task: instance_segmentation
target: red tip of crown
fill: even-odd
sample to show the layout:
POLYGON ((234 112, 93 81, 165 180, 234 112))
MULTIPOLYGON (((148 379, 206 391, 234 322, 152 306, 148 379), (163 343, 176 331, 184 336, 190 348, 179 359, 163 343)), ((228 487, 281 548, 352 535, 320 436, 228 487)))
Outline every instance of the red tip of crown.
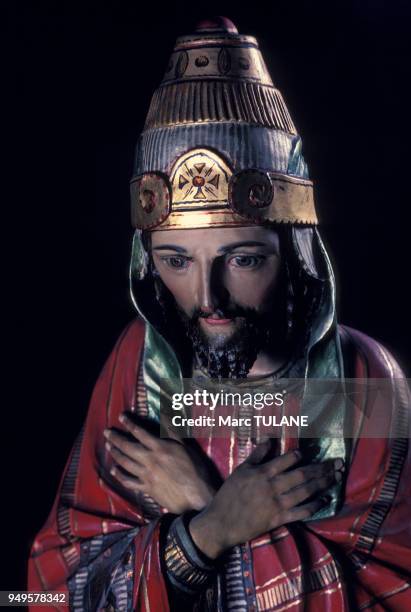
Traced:
POLYGON ((238 30, 232 21, 226 17, 220 16, 200 21, 197 25, 195 29, 196 33, 207 32, 226 32, 232 34, 238 34, 238 30))

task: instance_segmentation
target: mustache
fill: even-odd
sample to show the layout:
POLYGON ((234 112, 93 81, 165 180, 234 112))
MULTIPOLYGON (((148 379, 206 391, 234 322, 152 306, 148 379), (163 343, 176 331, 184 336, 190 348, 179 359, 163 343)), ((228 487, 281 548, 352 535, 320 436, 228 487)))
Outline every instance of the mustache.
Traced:
POLYGON ((215 314, 222 318, 230 319, 239 318, 244 318, 250 320, 254 320, 260 316, 254 308, 244 307, 238 304, 234 304, 231 306, 223 309, 219 308, 215 308, 212 312, 204 310, 198 307, 193 309, 188 317, 190 321, 194 323, 201 318, 207 318, 212 315, 215 314))

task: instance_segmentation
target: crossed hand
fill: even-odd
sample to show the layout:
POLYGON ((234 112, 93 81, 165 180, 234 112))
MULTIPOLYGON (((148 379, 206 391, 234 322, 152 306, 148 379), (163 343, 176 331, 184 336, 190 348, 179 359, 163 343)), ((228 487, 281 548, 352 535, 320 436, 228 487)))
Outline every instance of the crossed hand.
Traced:
POLYGON ((268 461, 263 461, 270 447, 269 440, 257 446, 246 461, 235 469, 216 492, 199 455, 195 455, 181 443, 175 440, 158 438, 134 423, 127 416, 121 415, 120 420, 130 436, 111 430, 105 430, 106 446, 115 462, 110 474, 124 487, 136 493, 145 493, 174 515, 193 509, 202 511, 190 522, 190 531, 199 548, 212 558, 219 556, 223 551, 237 544, 242 543, 285 524, 310 517, 324 505, 324 495, 332 484, 341 480, 344 467, 343 459, 339 459, 299 466, 302 454, 298 451, 292 451, 268 461))

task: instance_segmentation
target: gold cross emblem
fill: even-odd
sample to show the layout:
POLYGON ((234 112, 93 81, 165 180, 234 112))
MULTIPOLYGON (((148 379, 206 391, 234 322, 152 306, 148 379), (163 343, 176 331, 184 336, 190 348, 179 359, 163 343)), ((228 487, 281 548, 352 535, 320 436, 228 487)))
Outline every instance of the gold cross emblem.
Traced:
POLYGON ((228 198, 228 182, 232 172, 224 160, 212 151, 205 149, 196 149, 185 154, 177 160, 171 174, 171 180, 173 192, 173 204, 182 205, 204 205, 227 202, 228 198))

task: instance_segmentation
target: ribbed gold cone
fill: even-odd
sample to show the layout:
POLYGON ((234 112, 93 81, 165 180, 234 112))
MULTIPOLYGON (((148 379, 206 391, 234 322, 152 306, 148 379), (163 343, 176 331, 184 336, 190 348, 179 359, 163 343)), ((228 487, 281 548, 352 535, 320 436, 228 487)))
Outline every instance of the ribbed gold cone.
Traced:
POLYGON ((242 122, 281 130, 291 134, 296 134, 296 130, 280 92, 275 88, 268 72, 256 39, 251 36, 240 35, 232 23, 224 19, 219 23, 207 22, 199 27, 193 35, 178 38, 163 79, 160 86, 153 96, 144 129, 157 128, 190 123, 223 122, 242 122))

